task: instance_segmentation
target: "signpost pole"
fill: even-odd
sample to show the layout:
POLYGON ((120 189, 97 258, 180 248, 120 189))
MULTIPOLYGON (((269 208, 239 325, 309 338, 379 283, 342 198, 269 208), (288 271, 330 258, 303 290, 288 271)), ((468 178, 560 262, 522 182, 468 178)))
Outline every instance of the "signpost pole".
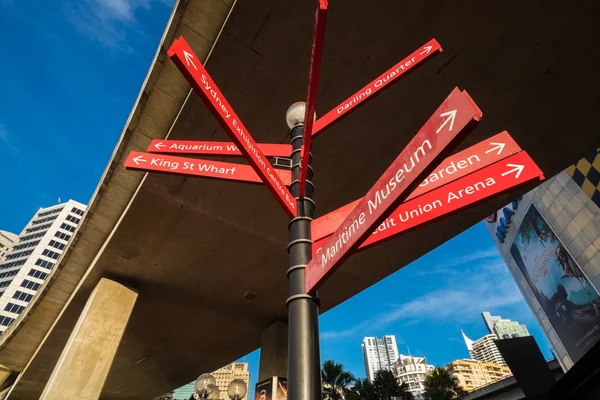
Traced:
POLYGON ((300 124, 291 129, 292 159, 292 176, 291 193, 297 200, 297 216, 289 222, 290 242, 288 246, 289 260, 289 268, 287 272, 289 284, 289 296, 286 302, 288 309, 289 342, 288 357, 288 400, 315 400, 321 398, 321 378, 318 324, 319 306, 317 297, 307 294, 305 290, 305 269, 312 257, 311 222, 314 217, 315 206, 312 196, 314 188, 311 181, 313 173, 310 163, 312 156, 309 152, 309 159, 304 197, 299 198, 299 178, 304 126, 300 124))

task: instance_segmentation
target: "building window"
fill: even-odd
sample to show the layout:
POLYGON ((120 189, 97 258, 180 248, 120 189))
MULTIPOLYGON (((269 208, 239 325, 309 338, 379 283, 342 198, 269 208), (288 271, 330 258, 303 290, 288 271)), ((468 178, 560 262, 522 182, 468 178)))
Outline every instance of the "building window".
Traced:
POLYGON ((66 220, 70 222, 72 222, 76 224, 78 224, 80 221, 80 219, 72 216, 70 215, 68 216, 67 216, 66 220))
POLYGON ((13 251, 18 250, 24 249, 26 248, 35 247, 40 242, 39 240, 34 242, 23 244, 18 245, 14 247, 13 246, 13 251))
POLYGON ((15 261, 7 263, 1 264, 0 265, 0 270, 2 270, 11 268, 23 265, 27 260, 25 259, 23 260, 15 261))
POLYGON ((28 275, 33 277, 36 278, 44 280, 48 275, 49 274, 35 269, 31 269, 28 274, 28 275))
POLYGON ((82 216, 84 213, 84 211, 79 209, 75 207, 73 207, 71 211, 71 212, 76 214, 80 216, 82 216))
POLYGON ((51 269, 52 269, 55 264, 49 261, 41 259, 38 259, 35 264, 37 266, 39 266, 50 270, 51 269))
POLYGON ((11 282, 12 281, 3 281, 5 282, 0 282, 0 288, 3 288, 8 286, 11 282))
POLYGON ((63 240, 68 241, 71 237, 72 236, 65 233, 58 231, 55 233, 55 237, 56 237, 63 240))
POLYGON ((3 316, 1 316, 0 319, 0 325, 2 325, 8 327, 14 322, 14 319, 9 317, 3 316))
POLYGON ((64 223, 62 223, 60 227, 60 228, 70 232, 74 232, 76 228, 77 227, 64 223))
POLYGON ((58 242, 54 240, 51 240, 49 243, 49 245, 60 250, 62 250, 64 249, 66 245, 62 243, 58 242))
POLYGON ((60 255, 60 254, 47 249, 44 249, 42 253, 42 255, 55 259, 58 259, 60 255))
POLYGON ((22 287, 33 290, 35 291, 39 289, 41 285, 40 283, 36 283, 32 281, 25 279, 21 284, 22 287))
POLYGON ((30 302, 32 300, 33 296, 32 294, 25 293, 21 291, 16 291, 13 297, 15 299, 26 302, 30 302))
POLYGON ((31 223, 32 225, 36 225, 47 222, 55 220, 57 216, 55 215, 53 216, 52 216, 36 220, 31 223))
POLYGON ((20 271, 18 270, 8 272, 0 273, 0 279, 2 279, 8 277, 14 276, 20 271))
POLYGON ((8 303, 5 308, 5 312, 6 311, 14 313, 19 314, 26 308, 23 306, 22 306, 12 303, 8 303))
POLYGON ((32 250, 24 251, 25 252, 13 253, 9 254, 6 258, 6 260, 14 259, 22 257, 28 256, 33 252, 33 248, 32 250))
POLYGON ((46 224, 41 226, 29 228, 24 231, 27 233, 34 232, 47 229, 48 228, 53 224, 46 224))
POLYGON ((60 208, 54 209, 49 211, 43 212, 39 214, 38 213, 38 217, 60 213, 63 209, 62 207, 60 208))

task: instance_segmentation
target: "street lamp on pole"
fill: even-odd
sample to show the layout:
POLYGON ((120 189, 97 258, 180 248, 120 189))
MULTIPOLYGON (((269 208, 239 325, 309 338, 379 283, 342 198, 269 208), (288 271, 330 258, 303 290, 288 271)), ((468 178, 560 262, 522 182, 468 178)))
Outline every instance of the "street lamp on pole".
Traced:
MULTIPOLYGON (((297 199, 297 216, 289 222, 290 242, 288 246, 289 262, 287 273, 289 284, 289 296, 286 302, 288 309, 288 339, 289 343, 288 354, 288 400, 313 400, 321 398, 321 378, 318 327, 319 306, 317 297, 305 292, 305 269, 312 257, 311 247, 312 243, 310 229, 314 214, 315 203, 312 199, 314 188, 312 181, 313 171, 310 163, 313 154, 308 153, 307 174, 304 197, 299 198, 299 185, 302 145, 303 141, 306 104, 302 102, 291 104, 286 114, 286 122, 290 130, 292 149, 292 181, 290 185, 291 194, 297 199)), ((317 118, 314 113, 313 119, 317 118)))
POLYGON ((229 385, 227 391, 228 395, 231 400, 241 400, 245 397, 247 392, 247 388, 246 384, 243 380, 239 379, 234 379, 229 385))
POLYGON ((195 394, 194 398, 202 400, 218 400, 220 396, 220 392, 216 384, 216 380, 212 374, 206 373, 199 376, 194 385, 195 394))

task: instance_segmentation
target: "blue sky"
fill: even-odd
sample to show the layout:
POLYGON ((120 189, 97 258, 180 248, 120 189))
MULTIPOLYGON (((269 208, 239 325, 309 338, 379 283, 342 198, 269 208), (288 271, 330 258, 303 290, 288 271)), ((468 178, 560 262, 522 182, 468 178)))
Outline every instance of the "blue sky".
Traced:
MULTIPOLYGON (((169 16, 173 0, 78 0, 34 1, 0 0, 0 39, 5 57, 0 67, 0 143, 0 167, 5 178, 0 204, 0 228, 18 233, 37 208, 51 205, 70 198, 86 203, 92 194, 121 132, 143 81, 169 16)), ((406 354, 408 345, 412 354, 427 357, 430 364, 441 365, 468 355, 460 334, 462 328, 473 340, 487 333, 480 314, 485 311, 525 323, 536 338, 546 357, 550 357, 549 346, 482 224, 478 224, 400 271, 320 317, 322 360, 332 359, 343 364, 357 376, 365 376, 360 345, 364 336, 396 335, 400 352, 406 354)), ((245 358, 250 364, 253 381, 258 377, 258 350, 245 358)))

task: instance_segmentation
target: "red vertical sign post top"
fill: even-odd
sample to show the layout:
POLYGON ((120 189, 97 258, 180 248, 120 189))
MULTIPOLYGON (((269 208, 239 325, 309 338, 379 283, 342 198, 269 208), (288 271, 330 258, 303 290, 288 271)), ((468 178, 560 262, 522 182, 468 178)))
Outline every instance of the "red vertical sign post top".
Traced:
POLYGON ((312 47, 308 81, 307 98, 305 108, 304 128, 303 139, 303 148, 301 152, 299 178, 299 198, 303 198, 305 189, 308 165, 311 148, 310 146, 311 142, 313 126, 313 120, 320 70, 328 4, 326 0, 317 0, 314 26, 312 47))
MULTIPOLYGON (((447 158, 408 196, 406 200, 411 200, 435 189, 521 151, 519 147, 508 132, 504 131, 472 146, 447 158)), ((314 220, 311 224, 311 240, 318 240, 334 233, 345 219, 361 200, 359 199, 325 215, 314 220)))
MULTIPOLYGON (((234 143, 230 142, 200 141, 178 140, 153 140, 148 147, 147 151, 151 153, 176 154, 194 154, 224 156, 243 156, 239 149, 234 143)), ((292 146, 288 144, 257 144, 266 156, 290 157, 292 150, 292 146)))
POLYGON ((202 65, 184 38, 180 37, 172 45, 167 53, 172 60, 220 123, 266 186, 274 195, 286 212, 292 218, 296 216, 296 207, 295 200, 284 183, 274 169, 223 95, 202 65))
POLYGON ((346 219, 326 244, 320 257, 312 260, 307 267, 305 287, 307 292, 314 290, 345 258, 363 242, 380 223, 384 221, 389 212, 406 199, 409 195, 438 164, 441 158, 458 144, 461 137, 460 133, 467 128, 472 128, 481 117, 481 112, 466 92, 462 92, 456 87, 429 119, 346 219))
MULTIPOLYGON (((509 157, 452 182, 415 199, 405 202, 390 214, 388 218, 375 229, 371 234, 359 247, 357 251, 365 249, 430 222, 508 191, 534 180, 543 179, 543 173, 526 152, 521 151, 509 157)), ((327 240, 326 238, 316 242, 313 246, 313 257, 319 257, 327 240)))
POLYGON ((313 137, 317 135, 340 118, 347 115, 368 100, 374 97, 375 94, 416 68, 422 62, 441 52, 442 48, 435 38, 431 40, 385 72, 367 85, 316 121, 312 133, 313 137))
MULTIPOLYGON (((146 171, 152 171, 184 175, 197 176, 225 180, 229 180, 261 183, 262 181, 255 171, 249 165, 245 165, 207 160, 155 154, 131 151, 124 164, 125 168, 146 171)), ((291 180, 291 171, 275 169, 274 171, 280 176, 284 183, 289 184, 291 180)))

